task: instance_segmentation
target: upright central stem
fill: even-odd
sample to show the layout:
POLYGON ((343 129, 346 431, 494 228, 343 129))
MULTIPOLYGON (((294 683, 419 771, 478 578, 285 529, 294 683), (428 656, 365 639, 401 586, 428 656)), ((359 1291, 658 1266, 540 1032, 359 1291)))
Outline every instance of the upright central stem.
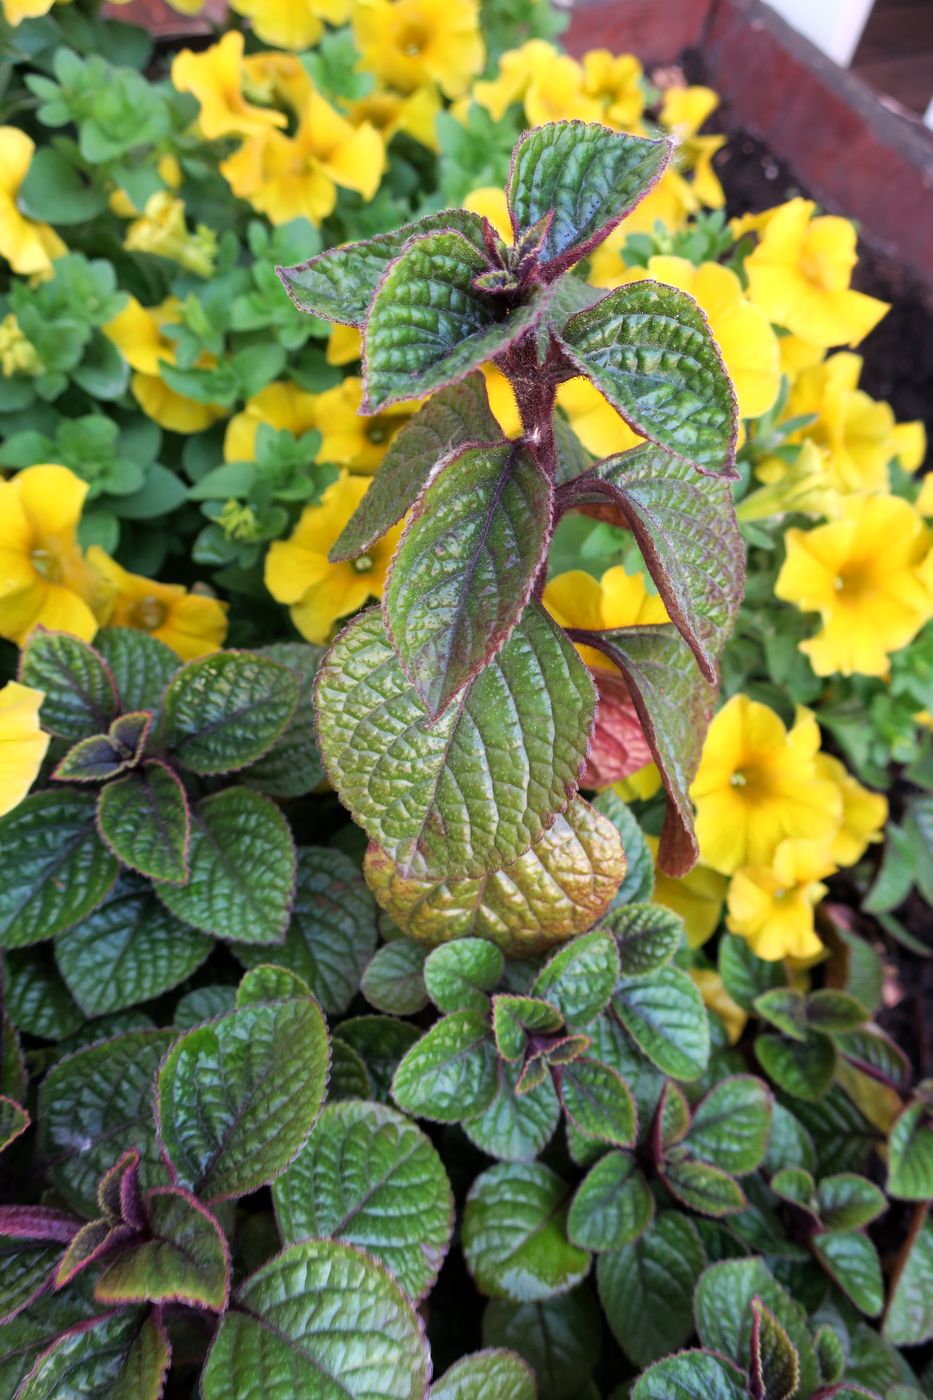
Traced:
POLYGON ((556 393, 556 382, 548 367, 539 363, 534 336, 533 332, 525 335, 502 359, 501 366, 514 392, 528 449, 546 475, 553 481, 557 471, 556 448, 553 430, 553 415, 556 393))

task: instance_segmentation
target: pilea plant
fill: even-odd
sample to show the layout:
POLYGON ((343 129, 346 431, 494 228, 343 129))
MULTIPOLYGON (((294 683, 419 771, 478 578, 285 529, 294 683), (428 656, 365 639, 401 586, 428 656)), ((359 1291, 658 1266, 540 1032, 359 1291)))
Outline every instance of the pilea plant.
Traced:
POLYGON ((377 413, 405 399, 433 396, 399 435, 329 557, 366 569, 372 544, 407 512, 408 519, 387 579, 383 607, 351 620, 324 661, 315 687, 321 754, 338 793, 370 837, 369 877, 378 897, 402 928, 429 941, 473 931, 528 953, 586 928, 606 907, 625 858, 610 826, 575 795, 594 727, 597 688, 574 643, 597 647, 619 671, 623 682, 603 688, 602 702, 634 710, 666 785, 668 804, 659 857, 663 870, 683 874, 697 857, 688 792, 716 691, 717 659, 741 600, 744 564, 730 493, 737 428, 735 397, 703 313, 687 293, 647 280, 599 296, 573 272, 651 188, 670 159, 670 144, 569 120, 527 132, 515 149, 506 193, 513 237, 508 245, 480 215, 448 210, 374 239, 325 252, 279 274, 300 309, 362 330, 364 413, 377 413), (554 526, 566 511, 598 510, 631 528, 672 621, 594 633, 557 627, 540 604, 554 526), (554 408, 558 384, 577 375, 587 377, 646 442, 593 465, 554 408), (504 439, 490 411, 479 366, 490 359, 508 378, 521 416, 520 437, 504 439), (509 919, 502 884, 521 892, 523 917, 509 919), (590 901, 580 908, 567 882, 591 886, 590 901), (558 870, 556 904, 541 895, 558 870))

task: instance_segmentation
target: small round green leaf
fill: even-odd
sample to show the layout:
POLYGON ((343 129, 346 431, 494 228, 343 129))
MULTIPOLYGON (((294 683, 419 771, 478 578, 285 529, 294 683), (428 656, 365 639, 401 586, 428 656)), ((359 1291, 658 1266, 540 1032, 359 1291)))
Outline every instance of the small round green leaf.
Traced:
POLYGON ((22 683, 45 692, 41 715, 42 727, 56 736, 73 742, 105 731, 118 712, 119 700, 113 677, 108 667, 94 648, 67 633, 47 631, 39 628, 30 635, 21 657, 19 677, 22 683))
POLYGON ((570 1242, 565 1231, 569 1189, 555 1173, 539 1163, 503 1163, 490 1168, 476 1179, 468 1195, 462 1222, 462 1245, 467 1264, 479 1290, 487 1296, 522 1302, 539 1301, 569 1290, 582 1280, 589 1268, 590 1255, 570 1242))
POLYGON ((190 829, 188 802, 183 786, 171 769, 161 762, 149 760, 136 771, 106 784, 98 798, 98 820, 100 833, 107 845, 123 864, 154 880, 182 884, 189 878, 187 857, 190 829))
POLYGON ((493 1400, 539 1400, 534 1374, 523 1360, 513 1352, 502 1350, 488 1350, 469 1355, 457 1362, 431 1387, 429 1400, 493 1400))
POLYGON ((217 774, 244 768, 266 753, 291 720, 298 698, 298 676, 289 668, 263 655, 230 651, 208 655, 188 663, 170 682, 163 699, 163 741, 180 765, 200 774, 217 774))
POLYGON ((408 1050, 395 1072, 390 1091, 398 1106, 413 1116, 440 1122, 456 1122, 481 1112, 490 1104, 497 1090, 496 1049, 488 1019, 480 1013, 470 1010, 452 1013, 439 1021, 408 1050))
POLYGON ((611 911, 604 922, 604 927, 614 935, 617 943, 621 974, 626 977, 643 976, 662 968, 684 943, 684 926, 681 918, 661 905, 629 903, 611 911))
POLYGON ((741 1175, 752 1171, 760 1165, 766 1150, 771 1127, 772 1095, 764 1082, 750 1075, 735 1075, 722 1080, 709 1091, 695 1109, 687 1141, 691 1154, 732 1174, 741 1175))
POLYGON ((461 1123, 462 1130, 472 1143, 490 1156, 505 1161, 530 1161, 539 1155, 553 1136, 561 1116, 560 1104, 549 1075, 533 1089, 518 1095, 515 1089, 522 1072, 521 1064, 513 1065, 499 1059, 497 1067, 498 1086, 495 1097, 485 1110, 461 1123))
POLYGON ((552 955, 533 983, 533 995, 547 1000, 558 1008, 566 1025, 573 1030, 586 1025, 604 1010, 615 988, 619 975, 618 953, 614 940, 598 930, 574 939, 552 955))
POLYGON ((565 1115, 574 1128, 585 1137, 620 1147, 634 1146, 637 1129, 637 1114, 630 1091, 621 1076, 613 1069, 595 1060, 580 1056, 559 1070, 559 1092, 565 1115))
POLYGON ((147 632, 135 628, 115 627, 100 630, 95 639, 95 647, 110 668, 124 710, 154 709, 168 682, 182 664, 180 659, 169 647, 147 632))
POLYGON ((817 1033, 809 1032, 804 1040, 793 1040, 770 1034, 759 1035, 755 1042, 755 1054, 761 1066, 779 1088, 796 1098, 815 1103, 822 1099, 831 1085, 836 1065, 836 1052, 830 1039, 817 1033))
POLYGON ((698 989, 686 973, 672 966, 665 966, 643 977, 623 979, 613 999, 613 1010, 625 1029, 643 1052, 666 1075, 685 1081, 697 1079, 706 1067, 709 1058, 710 1040, 708 1020, 698 989))
POLYGON ((859 1310, 872 1318, 881 1314, 884 1301, 884 1288, 879 1257, 875 1246, 867 1236, 855 1231, 824 1232, 812 1237, 810 1246, 834 1281, 851 1300, 859 1310))
POLYGON ((621 1150, 608 1153, 593 1166, 576 1191, 568 1215, 568 1232, 572 1241, 584 1248, 600 1253, 630 1245, 651 1225, 655 1210, 654 1198, 640 1170, 631 1156, 621 1150))
POLYGON ((279 737, 265 754, 242 772, 240 781, 276 798, 298 797, 308 793, 322 782, 324 773, 315 737, 312 699, 313 683, 324 649, 308 643, 284 643, 271 644, 258 653, 290 667, 296 673, 299 683, 298 701, 292 717, 279 737))
POLYGON ((725 1358, 701 1351, 693 1350, 657 1362, 636 1382, 631 1400, 744 1400, 748 1394, 744 1376, 734 1364, 725 1358))
POLYGON ((486 940, 466 937, 434 949, 426 957, 423 970, 424 981, 429 997, 441 1012, 450 1012, 462 1010, 485 1011, 489 1005, 488 994, 499 984, 505 965, 504 957, 498 946, 486 940))
POLYGON ((400 938, 381 947, 375 954, 364 971, 360 986, 365 997, 376 1009, 392 1015, 405 1016, 414 1014, 427 1004, 428 998, 423 975, 426 950, 409 938, 400 938))
POLYGON ((697 1231, 689 1218, 674 1212, 663 1212, 632 1244, 599 1255, 597 1274, 599 1294, 610 1328, 626 1355, 638 1366, 646 1366, 661 1356, 683 1345, 693 1332, 692 1299, 694 1285, 705 1265, 705 1252, 697 1231))

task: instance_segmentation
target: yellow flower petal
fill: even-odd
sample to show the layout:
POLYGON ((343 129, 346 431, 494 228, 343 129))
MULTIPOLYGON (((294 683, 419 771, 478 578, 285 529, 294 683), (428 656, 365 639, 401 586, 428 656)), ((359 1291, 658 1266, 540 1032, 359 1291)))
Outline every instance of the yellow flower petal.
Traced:
POLYGON ((40 729, 39 712, 44 696, 43 692, 12 681, 0 688, 0 817, 9 812, 25 797, 36 778, 47 751, 51 738, 40 729))

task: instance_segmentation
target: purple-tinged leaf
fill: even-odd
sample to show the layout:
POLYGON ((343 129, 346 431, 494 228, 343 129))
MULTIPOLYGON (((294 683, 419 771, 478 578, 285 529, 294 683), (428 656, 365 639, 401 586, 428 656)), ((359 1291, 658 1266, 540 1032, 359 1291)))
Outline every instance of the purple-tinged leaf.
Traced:
POLYGON ((41 716, 43 728, 56 736, 73 742, 105 730, 118 712, 119 700, 112 674, 98 652, 72 635, 39 627, 30 636, 21 654, 18 677, 21 682, 44 692, 41 716))
POLYGON ((115 777, 128 768, 130 763, 105 733, 80 740, 71 747, 54 769, 51 775, 55 781, 81 783, 102 782, 115 777))
POLYGON ((156 1313, 145 1313, 140 1309, 124 1309, 82 1322, 59 1336, 39 1358, 16 1394, 16 1400, 61 1400, 65 1396, 106 1396, 106 1400, 161 1400, 171 1355, 168 1337, 156 1313))
POLYGON ((546 555, 552 529, 553 487, 536 461, 521 443, 469 444, 438 465, 425 485, 399 543, 387 579, 383 607, 388 633, 404 670, 432 716, 437 716, 505 644, 527 603, 546 555))
POLYGON ((632 1400, 689 1400, 747 1400, 746 1377, 731 1360, 715 1353, 702 1350, 689 1350, 667 1357, 653 1365, 638 1379, 632 1392, 632 1400))
POLYGON ((891 1281, 889 1299, 882 1333, 886 1341, 895 1346, 917 1346, 929 1341, 933 1334, 933 1222, 930 1218, 928 1203, 917 1207, 908 1236, 897 1259, 891 1281))
POLYGON ((1 1205, 0 1210, 0 1237, 68 1244, 81 1227, 82 1222, 67 1212, 49 1207, 24 1205, 1 1205))
POLYGON ((223 1313, 229 1300, 231 1267, 226 1239, 215 1217, 192 1195, 179 1187, 164 1187, 147 1192, 145 1200, 149 1237, 124 1249, 102 1274, 95 1285, 95 1296, 100 1302, 122 1304, 147 1301, 156 1304, 176 1303, 223 1313))
POLYGON ((110 726, 109 737, 116 748, 123 750, 125 759, 133 763, 140 762, 153 721, 153 712, 149 710, 139 710, 121 714, 110 726))
POLYGON ((592 672, 598 698, 597 711, 586 765, 581 775, 581 787, 599 791, 630 776, 652 761, 652 754, 625 679, 617 672, 594 667, 592 672))
POLYGON ((903 1093, 909 1089, 912 1073, 909 1059, 902 1049, 878 1027, 871 1023, 861 1028, 835 1037, 836 1048, 842 1058, 859 1071, 903 1093))
POLYGON ((158 760, 147 760, 139 769, 105 786, 98 799, 98 822, 101 835, 107 846, 124 865, 154 880, 183 885, 188 878, 188 845, 190 837, 190 815, 184 787, 172 769, 158 760))
POLYGON ((0 1153, 27 1130, 32 1120, 28 1111, 12 1098, 0 1094, 0 1153))
POLYGON ((137 1229, 142 1229, 146 1219, 143 1207, 139 1180, 140 1154, 137 1149, 132 1148, 123 1154, 117 1163, 104 1174, 98 1186, 97 1195, 98 1204, 103 1214, 121 1220, 137 1229))
POLYGON ((637 1111, 631 1094, 621 1075, 611 1067, 589 1058, 577 1057, 557 1072, 558 1093, 567 1119, 580 1135, 617 1147, 634 1147, 637 1134, 637 1111))
POLYGON ((875 1246, 867 1236, 857 1231, 828 1231, 811 1236, 810 1245, 817 1258, 833 1280, 861 1312, 872 1318, 880 1315, 884 1302, 884 1288, 879 1257, 875 1246))
POLYGON ((103 1218, 84 1225, 71 1240, 59 1263, 55 1276, 55 1288, 61 1289, 70 1283, 84 1270, 104 1257, 113 1250, 133 1239, 136 1231, 122 1223, 115 1223, 112 1218, 103 1218))
POLYGON ((492 1025, 498 1054, 504 1061, 515 1062, 522 1058, 531 1038, 540 1035, 550 1036, 562 1028, 563 1019, 557 1007, 545 999, 522 995, 503 993, 492 997, 492 1025))
POLYGON ((681 1149, 675 1149, 665 1157, 659 1172, 660 1178, 671 1194, 691 1211, 716 1218, 743 1211, 749 1205, 744 1191, 733 1177, 719 1168, 681 1155, 681 1149))
POLYGON ((798 1389, 800 1373, 799 1357, 785 1329, 777 1318, 756 1296, 752 1301, 753 1320, 751 1338, 750 1388, 753 1400, 792 1400, 798 1389))
POLYGON ((95 639, 95 647, 111 670, 123 707, 129 711, 154 709, 169 680, 182 664, 177 654, 150 633, 129 627, 109 627, 100 630, 95 639))
POLYGON ((631 1154, 614 1149, 598 1160, 577 1188, 568 1216, 568 1234, 572 1241, 581 1247, 598 1252, 617 1249, 633 1244, 651 1224, 655 1211, 655 1199, 643 1175, 631 1154))

